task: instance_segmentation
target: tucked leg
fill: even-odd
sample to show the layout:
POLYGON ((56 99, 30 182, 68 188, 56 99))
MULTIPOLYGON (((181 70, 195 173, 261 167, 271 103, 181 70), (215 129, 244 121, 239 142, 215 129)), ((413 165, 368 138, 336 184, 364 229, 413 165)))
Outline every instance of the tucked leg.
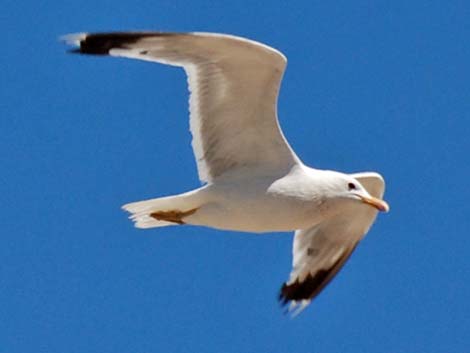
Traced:
POLYGON ((186 223, 183 220, 184 218, 193 214, 197 211, 197 208, 196 208, 185 211, 176 210, 166 211, 159 211, 151 213, 150 216, 155 219, 161 221, 165 221, 175 223, 182 225, 186 223))

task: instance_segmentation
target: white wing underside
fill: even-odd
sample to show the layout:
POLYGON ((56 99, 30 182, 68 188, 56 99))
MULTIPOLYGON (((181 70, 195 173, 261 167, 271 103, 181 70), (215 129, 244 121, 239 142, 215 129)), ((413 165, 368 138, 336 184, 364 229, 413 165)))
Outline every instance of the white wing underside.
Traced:
POLYGON ((251 175, 258 170, 265 173, 274 172, 282 173, 292 167, 298 160, 285 139, 278 124, 277 115, 277 100, 280 84, 287 60, 280 52, 263 44, 237 37, 227 35, 200 33, 183 34, 150 32, 143 32, 140 38, 138 33, 129 35, 120 41, 116 39, 120 34, 80 34, 67 36, 64 40, 77 44, 109 37, 109 42, 100 45, 109 45, 107 55, 125 57, 184 67, 187 75, 190 93, 190 127, 193 137, 192 145, 197 163, 200 181, 209 182, 225 175, 231 175, 248 168, 251 175))
MULTIPOLYGON (((288 281, 281 290, 281 299, 284 303, 291 302, 289 310, 297 314, 324 288, 343 266, 359 242, 367 232, 376 218, 378 211, 372 207, 365 205, 359 209, 355 208, 352 213, 341 215, 323 222, 309 229, 295 231, 293 247, 293 268, 288 281)), ((384 192, 384 183, 382 177, 376 173, 358 173, 350 175, 359 181, 367 190, 373 196, 381 199, 384 192)))

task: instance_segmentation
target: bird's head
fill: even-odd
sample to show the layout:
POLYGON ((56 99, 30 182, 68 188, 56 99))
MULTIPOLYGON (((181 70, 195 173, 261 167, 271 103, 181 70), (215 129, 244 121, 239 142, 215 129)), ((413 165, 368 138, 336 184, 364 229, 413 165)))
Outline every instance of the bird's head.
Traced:
POLYGON ((352 205, 352 203, 367 205, 373 207, 379 211, 385 212, 389 212, 389 206, 387 202, 375 196, 372 196, 370 191, 356 178, 350 175, 341 173, 328 171, 329 175, 328 182, 328 189, 330 197, 345 204, 344 200, 350 201, 346 204, 352 205))

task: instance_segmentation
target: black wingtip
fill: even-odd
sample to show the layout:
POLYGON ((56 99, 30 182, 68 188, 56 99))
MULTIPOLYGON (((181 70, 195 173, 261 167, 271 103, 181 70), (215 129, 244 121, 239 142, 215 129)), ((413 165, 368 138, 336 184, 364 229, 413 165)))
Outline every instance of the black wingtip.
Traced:
POLYGON ((69 54, 81 54, 81 49, 79 48, 73 48, 75 49, 70 49, 66 51, 69 54))
POLYGON ((326 269, 321 269, 313 274, 309 273, 301 282, 298 278, 294 282, 288 283, 284 283, 280 290, 279 296, 279 300, 282 306, 284 306, 292 301, 298 302, 304 300, 312 301, 334 277, 335 275, 341 268, 350 256, 355 248, 355 245, 343 251, 343 253, 332 266, 326 269))
POLYGON ((311 300, 318 293, 320 288, 324 282, 328 272, 320 270, 317 275, 313 276, 309 274, 306 278, 301 281, 297 280, 290 284, 284 283, 280 290, 279 296, 279 300, 282 306, 286 305, 291 301, 311 300))
POLYGON ((278 297, 279 305, 280 303, 281 307, 285 307, 288 304, 291 299, 286 296, 286 289, 287 285, 285 282, 280 289, 279 292, 278 297))
POLYGON ((111 49, 122 49, 127 47, 127 46, 136 42, 143 38, 147 37, 163 35, 172 35, 170 34, 164 34, 157 32, 113 32, 109 33, 90 33, 66 36, 62 37, 66 43, 78 46, 68 52, 76 54, 101 55, 108 55, 111 49))

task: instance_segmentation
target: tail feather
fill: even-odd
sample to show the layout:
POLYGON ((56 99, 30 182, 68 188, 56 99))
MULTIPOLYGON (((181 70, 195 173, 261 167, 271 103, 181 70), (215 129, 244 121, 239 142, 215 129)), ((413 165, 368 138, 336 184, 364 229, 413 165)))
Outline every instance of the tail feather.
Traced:
POLYGON ((158 198, 130 203, 122 206, 122 209, 130 213, 129 218, 133 221, 136 228, 141 228, 143 229, 175 225, 175 223, 156 219, 151 216, 152 213, 156 212, 178 210, 183 211, 199 206, 196 204, 195 191, 178 195, 158 198))
POLYGON ((175 225, 175 223, 163 221, 158 220, 152 217, 148 214, 143 214, 145 215, 135 216, 131 216, 130 219, 134 222, 134 226, 137 228, 144 229, 160 227, 175 225))

